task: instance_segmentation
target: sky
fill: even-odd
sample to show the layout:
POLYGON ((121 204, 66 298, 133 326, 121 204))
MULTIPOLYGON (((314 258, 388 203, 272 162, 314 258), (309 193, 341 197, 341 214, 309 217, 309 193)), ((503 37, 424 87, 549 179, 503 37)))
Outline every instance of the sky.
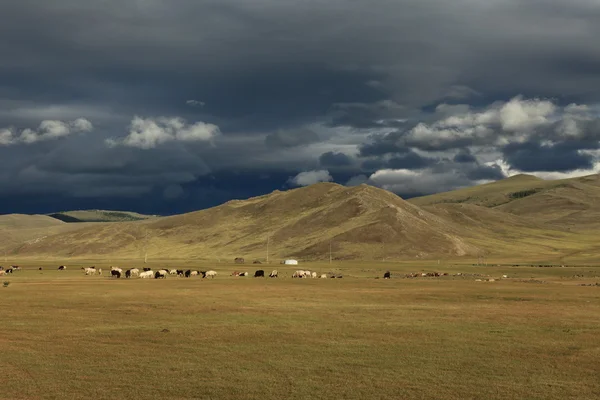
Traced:
POLYGON ((597 0, 223 0, 5 0, 0 3, 0 213, 46 213, 76 209, 108 209, 167 215, 207 208, 227 201, 328 181, 350 186, 367 183, 408 198, 489 182, 524 172, 551 180, 600 172, 600 5, 597 0))

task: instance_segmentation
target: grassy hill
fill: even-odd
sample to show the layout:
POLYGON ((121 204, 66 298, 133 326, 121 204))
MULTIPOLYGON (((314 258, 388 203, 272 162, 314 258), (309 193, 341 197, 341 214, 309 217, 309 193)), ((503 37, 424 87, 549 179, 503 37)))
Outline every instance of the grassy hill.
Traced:
POLYGON ((540 223, 547 227, 551 227, 562 230, 586 231, 600 227, 600 175, 592 175, 576 178, 560 180, 544 180, 528 175, 519 175, 499 181, 449 192, 416 198, 408 200, 413 204, 427 208, 432 205, 453 204, 467 204, 489 208, 525 218, 531 223, 540 223))
MULTIPOLYGON (((19 229, 13 223, 3 236, 13 238, 1 247, 14 257, 58 259, 66 257, 128 259, 141 259, 146 252, 151 259, 178 259, 231 260, 235 257, 266 260, 268 240, 270 260, 294 257, 304 260, 329 259, 330 246, 335 259, 394 260, 473 258, 484 256, 499 259, 542 260, 555 263, 600 260, 600 177, 596 175, 559 181, 546 181, 529 175, 520 175, 493 183, 406 201, 388 191, 365 185, 350 188, 331 183, 322 183, 283 192, 278 191, 246 200, 234 200, 214 208, 175 216, 142 218, 139 214, 125 213, 138 220, 105 223, 101 222, 69 224, 47 217, 36 217, 39 222, 29 229, 24 221, 19 229)), ((99 220, 99 210, 89 214, 68 214, 87 221, 99 220)))
POLYGON ((76 231, 54 235, 36 243, 23 245, 14 249, 14 255, 75 256, 109 255, 113 257, 141 257, 146 246, 149 256, 157 258, 233 258, 237 256, 266 259, 268 237, 270 244, 270 257, 279 258, 291 256, 307 259, 328 257, 330 243, 336 258, 378 258, 388 256, 428 257, 437 254, 456 256, 479 253, 480 249, 463 241, 460 236, 460 231, 442 219, 407 202, 392 193, 366 185, 351 188, 329 183, 320 183, 309 187, 271 194, 241 201, 232 201, 210 209, 181 215, 114 224, 96 224, 76 231))
POLYGON ((84 222, 121 222, 143 220, 153 218, 157 216, 145 215, 133 212, 121 211, 93 210, 79 210, 77 211, 67 211, 49 214, 48 216, 67 223, 84 222))

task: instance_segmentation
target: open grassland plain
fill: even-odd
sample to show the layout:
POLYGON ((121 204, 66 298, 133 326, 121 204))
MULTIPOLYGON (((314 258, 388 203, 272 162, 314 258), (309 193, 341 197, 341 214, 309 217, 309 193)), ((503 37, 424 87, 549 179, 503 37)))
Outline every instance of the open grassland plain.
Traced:
MULTIPOLYGON (((109 265, 94 264, 104 270, 104 276, 85 276, 79 268, 92 265, 78 260, 65 271, 56 271, 58 264, 26 261, 21 270, 0 279, 11 283, 0 289, 0 345, 0 399, 422 399, 599 399, 600 391, 600 287, 578 285, 600 282, 600 268, 595 266, 553 267, 475 266, 467 264, 357 262, 304 264, 294 267, 275 264, 262 265, 149 263, 152 268, 213 269, 220 274, 214 279, 168 277, 164 279, 108 278, 109 265), (343 279, 291 279, 294 269, 341 273, 343 279), (229 276, 233 270, 253 272, 257 269, 280 271, 278 279, 229 276), (448 276, 432 278, 403 278, 406 273, 444 271, 448 276), (380 279, 388 269, 393 279, 380 279)), ((113 261, 123 269, 139 265, 113 261)))

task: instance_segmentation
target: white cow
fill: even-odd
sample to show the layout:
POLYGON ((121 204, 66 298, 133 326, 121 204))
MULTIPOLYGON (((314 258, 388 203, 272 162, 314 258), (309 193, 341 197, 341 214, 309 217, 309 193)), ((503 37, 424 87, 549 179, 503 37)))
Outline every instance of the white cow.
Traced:
POLYGON ((130 274, 133 276, 134 275, 139 276, 140 274, 140 273, 139 269, 135 268, 130 270, 130 274))
POLYGON ((84 271, 86 275, 95 275, 96 273, 96 269, 92 267, 87 267, 89 268, 84 268, 84 271))
POLYGON ((296 270, 292 276, 292 277, 299 278, 306 278, 308 274, 309 275, 310 275, 310 271, 298 270, 297 271, 296 270))
POLYGON ((98 275, 102 275, 102 270, 100 267, 98 270, 98 275))
POLYGON ((311 278, 317 278, 317 273, 316 272, 312 272, 311 274, 311 278))
POLYGON ((141 273, 139 273, 139 278, 152 278, 153 276, 153 271, 149 270, 151 271, 145 271, 141 273))
POLYGON ((173 275, 177 275, 177 270, 175 269, 171 269, 170 271, 169 269, 169 274, 173 275))
POLYGON ((196 276, 200 273, 197 271, 193 271, 189 274, 192 276, 196 276))
POLYGON ((217 274, 217 272, 213 270, 209 270, 204 273, 203 278, 205 278, 209 277, 214 278, 217 274))
MULTIPOLYGON (((169 273, 170 272, 165 269, 162 269, 157 271, 159 279, 160 278, 166 278, 169 273)), ((155 277, 157 277, 156 274, 155 277)))
POLYGON ((274 278, 274 277, 278 277, 278 272, 277 270, 273 270, 269 276, 269 277, 274 278))
POLYGON ((321 274, 320 278, 327 278, 327 275, 325 274, 321 274))
POLYGON ((123 270, 120 268, 111 266, 111 271, 117 271, 122 274, 123 274, 123 270))

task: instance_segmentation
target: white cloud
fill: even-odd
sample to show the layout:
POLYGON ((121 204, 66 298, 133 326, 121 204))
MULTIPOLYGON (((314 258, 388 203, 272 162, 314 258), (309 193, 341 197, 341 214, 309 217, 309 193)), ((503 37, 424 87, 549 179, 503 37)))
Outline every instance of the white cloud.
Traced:
POLYGON ((72 134, 79 133, 89 132, 93 130, 93 126, 91 122, 83 117, 72 121, 46 120, 42 121, 36 130, 26 128, 19 133, 13 128, 8 128, 0 129, 0 146, 6 146, 20 144, 32 144, 37 142, 56 139, 68 136, 72 134))
POLYGON ((186 103, 187 105, 194 106, 203 107, 205 104, 205 102, 196 100, 187 100, 186 103))
POLYGON ((536 99, 525 99, 519 95, 506 102, 496 102, 483 109, 476 111, 466 104, 454 105, 441 104, 436 107, 436 115, 439 119, 431 123, 420 122, 402 138, 405 145, 423 148, 427 150, 453 148, 468 146, 501 146, 514 142, 525 142, 536 136, 552 134, 562 138, 582 135, 580 124, 593 118, 590 108, 585 105, 571 104, 565 107, 561 107, 548 100, 536 99))
POLYGON ((373 173, 369 178, 369 182, 374 185, 393 192, 408 195, 417 195, 430 194, 436 192, 442 192, 452 190, 471 185, 471 181, 462 174, 452 171, 434 174, 429 171, 418 171, 403 169, 391 170, 393 169, 384 169, 373 173))
POLYGON ((536 99, 530 100, 523 100, 521 96, 517 96, 501 107, 499 111, 501 124, 504 130, 509 131, 515 131, 531 129, 549 122, 548 118, 556 111, 555 105, 549 101, 536 99))
POLYGON ((290 183, 291 183, 297 186, 306 186, 314 184, 320 182, 327 182, 334 181, 328 170, 314 170, 312 171, 308 171, 302 172, 290 179, 290 183))
POLYGON ((129 134, 125 137, 120 139, 111 138, 106 140, 106 144, 112 147, 120 145, 145 149, 154 148, 161 144, 172 141, 192 142, 199 141, 209 141, 220 133, 218 126, 201 122, 197 122, 190 125, 183 119, 178 117, 168 118, 164 117, 154 118, 142 118, 136 115, 131 121, 129 134))

